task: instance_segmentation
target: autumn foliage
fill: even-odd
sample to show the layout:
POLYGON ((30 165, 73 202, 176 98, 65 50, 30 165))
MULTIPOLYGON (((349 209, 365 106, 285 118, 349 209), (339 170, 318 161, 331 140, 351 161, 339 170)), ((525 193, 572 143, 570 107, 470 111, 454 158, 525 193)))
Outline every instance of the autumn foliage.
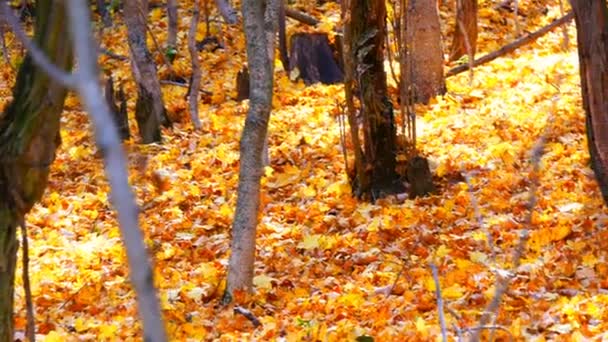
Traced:
MULTIPOLYGON (((239 165, 238 142, 248 102, 236 102, 235 76, 246 60, 242 27, 212 24, 209 35, 220 37, 223 49, 200 51, 202 74, 199 108, 202 130, 196 132, 189 120, 186 88, 163 84, 163 96, 174 127, 163 130, 164 143, 144 145, 132 140, 124 143, 129 155, 130 178, 141 209, 140 221, 155 264, 155 276, 170 340, 234 340, 341 341, 369 335, 376 341, 430 340, 440 336, 435 287, 429 264, 437 264, 450 339, 473 328, 493 295, 496 278, 511 270, 512 256, 521 229, 530 228, 530 238, 495 321, 494 338, 573 340, 600 338, 608 328, 608 235, 605 209, 589 163, 580 90, 574 25, 567 25, 570 46, 564 51, 562 31, 557 30, 507 56, 475 68, 472 80, 468 72, 446 79, 448 93, 416 107, 419 150, 430 159, 439 187, 436 195, 414 200, 393 197, 371 204, 354 200, 348 184, 340 142, 337 104, 345 98, 342 85, 311 85, 293 81, 276 60, 274 107, 269 128, 270 164, 262 181, 262 218, 258 228, 255 295, 237 295, 233 306, 218 305, 224 289, 239 165), (541 136, 546 143, 540 167, 537 200, 529 227, 524 227, 532 179, 530 151, 541 136), (245 316, 233 313, 234 305, 243 306, 262 323, 256 329, 245 316)), ((76 97, 68 98, 62 121, 61 144, 45 196, 27 217, 30 237, 31 279, 38 333, 48 341, 97 340, 137 340, 141 330, 115 215, 110 207, 100 154, 91 136, 90 123, 76 97)), ((493 7, 494 1, 480 1, 478 54, 488 53, 516 38, 514 13, 493 7)), ((519 1, 519 27, 531 31, 561 16, 558 1, 519 1)), ((136 94, 128 62, 101 56, 100 63, 129 94, 136 94)), ((114 27, 103 31, 103 45, 117 54, 128 55, 126 29, 116 14, 114 27)), ((333 26, 339 24, 339 4, 328 2, 318 7, 302 7, 323 21, 316 29, 334 36, 333 26)), ((185 37, 179 34, 178 55, 172 66, 175 74, 188 79, 191 67, 185 37)), ((166 40, 167 19, 162 8, 151 9, 149 27, 160 42, 166 40)), ((8 103, 16 73, 4 64, 1 69, 0 102, 8 103)), ((25 314, 21 278, 17 276, 16 329, 24 330, 25 314)), ((445 36, 451 36, 454 25, 454 0, 440 8, 445 36)), ((187 32, 192 1, 179 1, 180 32, 187 32)), ((153 50, 162 80, 171 75, 158 52, 153 50)), ((312 29, 290 21, 288 33, 312 29)), ((389 71, 389 92, 399 94, 389 71)), ((200 24, 198 41, 206 37, 205 24, 200 24)), ((135 96, 129 98, 129 113, 134 113, 135 96)), ((137 132, 133 119, 130 132, 137 132)))

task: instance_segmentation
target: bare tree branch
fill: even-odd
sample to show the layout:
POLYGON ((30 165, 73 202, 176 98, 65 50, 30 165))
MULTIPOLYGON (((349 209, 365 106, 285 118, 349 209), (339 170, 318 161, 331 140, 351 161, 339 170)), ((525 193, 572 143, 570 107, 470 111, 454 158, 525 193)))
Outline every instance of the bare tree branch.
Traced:
POLYGON ((532 42, 555 28, 567 23, 574 18, 573 12, 569 12, 569 13, 536 31, 522 37, 510 43, 495 51, 481 57, 480 58, 466 64, 460 65, 451 69, 446 73, 446 77, 452 76, 468 70, 470 67, 474 67, 491 61, 497 58, 513 51, 522 46, 532 42))
POLYGON ((97 49, 91 33, 90 16, 86 2, 79 0, 70 0, 67 6, 71 31, 74 41, 75 53, 79 62, 77 73, 78 80, 76 88, 94 124, 97 143, 104 156, 106 174, 112 190, 111 199, 117 211, 123 240, 127 248, 127 256, 130 267, 130 276, 137 294, 138 309, 143 321, 144 341, 163 342, 167 340, 158 300, 153 282, 153 275, 142 233, 138 223, 138 216, 139 210, 135 202, 133 193, 128 182, 125 153, 121 145, 117 129, 112 118, 107 104, 101 95, 102 91, 98 81, 97 49))
POLYGON ((442 335, 442 341, 447 342, 447 332, 444 313, 443 302, 437 268, 435 264, 431 263, 430 266, 435 285, 435 289, 437 305, 438 312, 442 335))
POLYGON ((539 180, 540 160, 543 153, 545 142, 545 135, 543 134, 533 148, 531 159, 533 169, 532 174, 531 185, 529 191, 529 197, 527 205, 528 212, 524 224, 524 228, 520 233, 519 241, 513 253, 511 271, 504 276, 497 275, 494 297, 480 318, 478 326, 473 332, 469 341, 476 342, 480 340, 480 333, 484 326, 487 326, 489 322, 496 314, 501 302, 502 297, 508 288, 510 282, 514 275, 520 265, 521 260, 529 235, 529 231, 531 224, 533 211, 537 200, 536 195, 536 191, 538 187, 539 180))

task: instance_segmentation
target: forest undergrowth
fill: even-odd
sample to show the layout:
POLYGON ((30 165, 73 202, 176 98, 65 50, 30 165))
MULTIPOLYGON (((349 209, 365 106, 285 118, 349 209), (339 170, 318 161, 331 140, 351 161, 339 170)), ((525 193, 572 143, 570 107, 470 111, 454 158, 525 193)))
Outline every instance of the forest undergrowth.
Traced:
MULTIPOLYGON (((530 238, 493 325, 496 340, 601 340, 608 329, 608 233, 604 206, 589 163, 579 80, 575 27, 568 24, 569 47, 565 49, 561 28, 512 53, 475 69, 447 79, 448 93, 416 108, 419 131, 418 148, 429 158, 440 189, 436 195, 414 200, 390 198, 369 204, 351 197, 340 142, 337 104, 344 98, 342 85, 305 85, 291 81, 277 60, 274 106, 269 129, 270 163, 262 182, 262 211, 258 229, 255 294, 237 296, 236 301, 259 319, 259 327, 220 302, 225 280, 238 177, 238 143, 248 104, 235 102, 235 76, 246 60, 242 28, 212 25, 211 35, 222 35, 223 50, 201 52, 203 73, 200 111, 203 130, 195 131, 188 119, 185 87, 162 85, 170 117, 182 121, 163 131, 164 143, 144 146, 133 140, 124 143, 129 154, 130 179, 141 208, 141 224, 155 264, 155 278, 170 340, 231 340, 342 341, 370 335, 377 341, 431 340, 441 335, 431 263, 437 266, 450 339, 474 327, 494 294, 496 276, 511 268, 512 256, 522 229, 530 230, 530 238), (542 136, 545 142, 531 224, 525 225, 532 179, 531 150, 542 136)), ((97 340, 140 340, 134 292, 129 283, 125 255, 98 151, 92 138, 90 123, 75 95, 69 96, 62 122, 62 141, 45 196, 27 217, 30 244, 30 272, 38 333, 48 341, 97 340)), ((479 57, 515 39, 514 14, 491 7, 491 1, 480 1, 479 57)), ((519 27, 531 32, 560 16, 558 1, 520 1, 519 27)), ((128 62, 101 56, 101 66, 125 85, 127 94, 135 94, 128 62)), ((121 24, 102 33, 104 46, 119 54, 128 55, 125 27, 121 24)), ((180 38, 180 54, 172 67, 179 76, 188 77, 191 69, 184 36, 180 38)), ((152 10, 149 23, 159 42, 166 38, 166 19, 161 8, 152 10)), ((2 104, 8 103, 16 74, 4 64, 0 92, 2 104)), ((329 3, 311 12, 329 23, 339 21, 339 5, 329 3)), ((17 329, 23 330, 26 322, 21 277, 17 276, 17 329)), ((180 31, 187 32, 192 1, 180 2, 180 31)), ((155 50, 162 79, 170 74, 155 50)), ((448 7, 442 7, 442 18, 454 18, 448 7)), ((443 20, 446 38, 454 21, 443 20)), ((291 23, 288 31, 311 30, 291 23)), ((200 25, 199 40, 205 37, 204 25, 200 25)), ((131 119, 132 136, 138 131, 131 119)))

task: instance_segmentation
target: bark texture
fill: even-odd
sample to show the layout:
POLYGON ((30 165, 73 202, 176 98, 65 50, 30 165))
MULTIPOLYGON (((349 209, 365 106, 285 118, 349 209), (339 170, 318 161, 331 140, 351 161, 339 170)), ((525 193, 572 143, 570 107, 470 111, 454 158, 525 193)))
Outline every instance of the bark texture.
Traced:
POLYGON ((364 141, 365 167, 358 168, 353 188, 355 194, 372 200, 397 191, 396 184, 398 177, 395 171, 396 135, 394 120, 393 107, 387 95, 386 76, 384 68, 384 54, 386 6, 384 0, 351 0, 350 5, 351 20, 349 24, 349 29, 353 58, 355 65, 355 75, 360 93, 364 141))
POLYGON ((446 87, 443 72, 443 57, 439 19, 437 5, 435 1, 419 0, 410 0, 408 4, 407 14, 406 42, 411 64, 410 71, 414 97, 415 102, 427 103, 431 97, 446 93, 446 87))
MULTIPOLYGON (((13 100, 4 113, 0 115, 0 341, 13 341, 13 304, 15 268, 17 244, 15 236, 17 226, 23 220, 24 216, 41 197, 46 187, 50 166, 55 158, 55 152, 60 142, 59 130, 61 114, 67 92, 65 88, 39 70, 28 53, 19 70, 16 84, 13 90, 13 100)), ((73 58, 65 23, 65 9, 63 1, 37 1, 35 32, 35 42, 54 64, 65 70, 71 69, 73 58)))
POLYGON ((452 61, 457 60, 461 57, 470 53, 474 57, 476 50, 476 42, 478 33, 477 26, 477 17, 478 7, 477 0, 457 0, 457 6, 456 19, 453 39, 450 51, 449 60, 452 61))
POLYGON ((605 0, 570 0, 574 12, 577 32, 581 85, 583 104, 586 114, 586 120, 588 143, 593 168, 603 196, 604 202, 608 204, 608 11, 605 0))
POLYGON ((200 12, 197 4, 195 4, 188 36, 188 46, 191 57, 192 69, 192 73, 188 95, 189 107, 191 119, 196 130, 200 130, 202 125, 199 118, 198 107, 199 92, 201 77, 201 70, 199 60, 198 50, 196 46, 196 35, 200 14, 200 12))
POLYGON ((260 204, 260 182, 263 171, 263 153, 272 103, 273 87, 274 51, 274 39, 277 28, 278 0, 243 0, 242 5, 248 64, 250 72, 250 105, 240 143, 240 164, 237 203, 232 230, 231 254, 229 263, 227 287, 224 299, 224 303, 230 302, 235 291, 240 290, 251 291, 254 271, 255 245, 256 229, 260 204))
POLYGON ((148 12, 147 1, 131 0, 125 0, 123 4, 124 16, 124 20, 127 26, 128 34, 128 41, 131 53, 131 65, 134 78, 137 84, 138 96, 136 103, 135 115, 139 130, 140 135, 144 144, 161 141, 161 136, 160 125, 170 125, 164 104, 159 80, 157 74, 156 66, 148 49, 146 42, 146 26, 144 14, 148 12))
MULTIPOLYGON (((167 0, 167 6, 168 26, 167 49, 174 49, 177 45, 178 19, 178 7, 177 0, 167 0)), ((195 9, 198 10, 198 5, 195 1, 195 9)))

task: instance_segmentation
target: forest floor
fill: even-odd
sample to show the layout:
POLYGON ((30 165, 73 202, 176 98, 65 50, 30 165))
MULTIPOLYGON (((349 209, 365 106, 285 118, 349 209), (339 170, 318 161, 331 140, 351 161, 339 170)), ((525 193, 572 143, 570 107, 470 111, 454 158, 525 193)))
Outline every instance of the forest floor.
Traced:
MULTIPOLYGON (((561 28, 514 52, 478 68, 447 79, 448 93, 416 108, 420 130, 418 147, 430 160, 440 188, 436 195, 414 200, 385 199, 372 204, 358 201, 351 196, 340 143, 337 102, 343 99, 343 87, 293 83, 277 61, 274 106, 269 132, 271 164, 263 178, 261 215, 257 238, 256 295, 237 297, 238 304, 251 311, 263 324, 258 327, 219 302, 224 287, 238 176, 238 145, 248 103, 235 103, 235 76, 246 60, 241 26, 221 27, 225 49, 202 52, 203 88, 212 94, 201 99, 202 132, 194 131, 188 120, 185 88, 163 85, 164 97, 172 118, 182 121, 164 132, 164 144, 142 146, 135 139, 126 142, 132 183, 142 209, 141 222, 155 265, 155 276, 170 340, 231 340, 341 341, 369 335, 378 341, 435 340, 441 333, 431 264, 437 265, 448 333, 452 341, 474 327, 494 295, 496 276, 510 270, 521 231, 528 228, 531 235, 491 330, 497 340, 601 340, 608 329, 608 233, 604 206, 589 163, 580 91, 574 23, 567 26, 570 45, 564 50, 561 28), (538 174, 532 173, 531 151, 542 136, 546 143, 538 174), (528 224, 529 191, 539 179, 532 219, 528 224)), ((28 216, 31 278, 38 333, 49 341, 104 340, 141 340, 141 329, 117 222, 109 200, 109 190, 87 116, 74 96, 69 96, 62 122, 62 141, 44 198, 28 216)), ((514 14, 493 8, 493 1, 480 1, 479 57, 515 39, 514 14)), ((520 1, 520 29, 530 32, 561 16, 558 1, 525 1, 520 1)), ((135 94, 128 63, 102 56, 101 65, 125 86, 133 110, 135 94)), ((103 33, 104 46, 117 53, 128 55, 125 27, 119 24, 103 33)), ((328 31, 339 19, 339 6, 330 3, 310 11, 325 22, 319 29, 328 31)), ((185 35, 180 36, 180 53, 173 66, 177 74, 188 78, 190 67, 185 35)), ((0 94, 3 104, 8 103, 16 72, 2 65, 0 94)), ((151 11, 151 28, 161 43, 165 41, 166 19, 161 8, 151 11)), ((16 298, 17 329, 24 330, 25 308, 19 268, 16 298)), ((192 1, 180 2, 180 31, 187 32, 192 1)), ((453 13, 441 7, 446 37, 450 37, 453 13)), ((290 23, 289 32, 311 29, 290 23)), ((166 79, 170 72, 162 65, 159 74, 166 79)), ((220 27, 213 21, 211 35, 217 35, 220 27)), ((18 59, 17 44, 12 42, 14 59, 18 59)), ((199 39, 204 38, 204 24, 200 24, 199 39)), ((138 132, 132 119, 131 134, 138 132)))

